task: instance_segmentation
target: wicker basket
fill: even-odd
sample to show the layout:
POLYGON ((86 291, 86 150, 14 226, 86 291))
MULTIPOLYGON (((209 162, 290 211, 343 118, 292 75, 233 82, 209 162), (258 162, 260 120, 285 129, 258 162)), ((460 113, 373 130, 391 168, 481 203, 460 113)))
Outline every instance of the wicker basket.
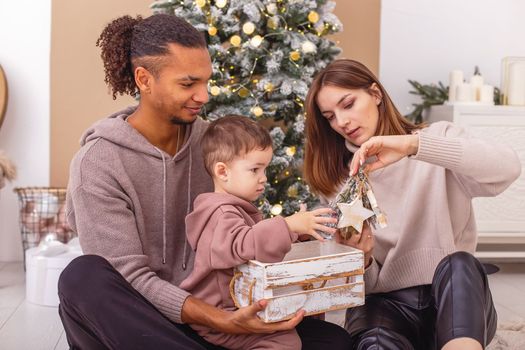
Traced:
POLYGON ((44 239, 57 240, 66 243, 76 235, 67 225, 65 215, 65 208, 66 188, 37 187, 27 187, 25 188, 15 188, 14 191, 18 194, 20 211, 20 227, 24 251, 37 245, 44 239))

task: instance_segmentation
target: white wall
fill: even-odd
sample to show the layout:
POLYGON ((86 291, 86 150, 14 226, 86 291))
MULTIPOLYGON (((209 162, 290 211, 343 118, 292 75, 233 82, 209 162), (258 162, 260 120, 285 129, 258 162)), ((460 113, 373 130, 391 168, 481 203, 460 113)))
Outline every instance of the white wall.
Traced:
POLYGON ((417 102, 419 98, 408 93, 411 88, 407 80, 415 80, 425 84, 441 82, 447 85, 450 70, 462 69, 467 79, 472 75, 475 65, 479 66, 486 83, 500 87, 501 59, 507 56, 525 56, 525 1, 519 0, 400 0, 383 0, 381 13, 380 52, 380 79, 403 115, 412 110, 412 103, 417 102))
POLYGON ((27 1, 2 1, 0 3, 0 62, 7 76, 9 92, 8 104, 6 118, 0 132, 0 147, 18 167, 18 178, 0 191, 0 261, 23 260, 20 231, 18 224, 18 199, 13 191, 13 187, 38 186, 49 186, 50 110, 50 44, 51 22, 51 0, 27 1))

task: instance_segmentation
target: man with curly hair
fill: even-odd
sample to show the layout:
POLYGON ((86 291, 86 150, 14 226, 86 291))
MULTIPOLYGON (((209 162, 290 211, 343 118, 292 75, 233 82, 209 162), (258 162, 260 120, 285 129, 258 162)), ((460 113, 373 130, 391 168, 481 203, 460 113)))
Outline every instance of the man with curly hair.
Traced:
POLYGON ((304 319, 301 311, 292 320, 266 325, 255 314, 265 307, 265 300, 232 312, 216 308, 194 297, 177 286, 189 275, 194 255, 185 238, 185 217, 191 210, 193 201, 200 193, 213 191, 212 182, 204 167, 199 140, 209 124, 197 116, 208 99, 207 84, 212 73, 211 62, 203 35, 182 19, 169 15, 154 15, 147 18, 122 16, 106 26, 96 44, 101 47, 107 83, 112 89, 113 99, 118 94, 140 95, 138 106, 126 109, 94 124, 82 137, 82 147, 71 162, 67 202, 67 219, 73 230, 77 232, 85 255, 72 261, 63 272, 59 280, 60 314, 70 347, 76 349, 197 349, 216 348, 199 337, 187 324, 196 324, 233 334, 268 333, 296 328, 305 349, 326 347, 331 349, 348 348, 348 335, 341 327, 315 319, 304 319))

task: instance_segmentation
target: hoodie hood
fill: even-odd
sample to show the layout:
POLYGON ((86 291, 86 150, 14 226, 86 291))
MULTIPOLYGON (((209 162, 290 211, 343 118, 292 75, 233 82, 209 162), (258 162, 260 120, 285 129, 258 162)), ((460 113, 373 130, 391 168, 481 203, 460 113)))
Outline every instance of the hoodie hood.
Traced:
POLYGON ((148 140, 129 124, 126 120, 136 109, 137 107, 133 106, 111 115, 107 118, 101 120, 92 125, 82 136, 80 142, 82 146, 91 141, 101 138, 113 143, 154 157, 159 159, 162 157, 157 150, 148 140))
POLYGON ((240 209, 240 211, 245 213, 252 219, 254 223, 258 222, 262 219, 262 215, 252 203, 238 197, 225 193, 205 193, 198 195, 194 202, 194 209, 186 218, 186 222, 187 238, 192 248, 195 250, 200 237, 209 221, 212 217, 214 213, 218 208, 226 205, 230 205, 240 209))

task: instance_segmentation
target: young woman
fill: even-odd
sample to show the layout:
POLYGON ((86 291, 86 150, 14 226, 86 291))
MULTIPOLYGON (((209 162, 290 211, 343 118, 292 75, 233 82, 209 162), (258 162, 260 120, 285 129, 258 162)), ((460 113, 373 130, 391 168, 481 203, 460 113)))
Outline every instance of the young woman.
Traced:
POLYGON ((480 349, 490 342, 495 333, 497 317, 483 266, 472 255, 476 247, 476 228, 471 201, 474 196, 494 196, 502 192, 520 175, 521 166, 514 150, 494 142, 471 137, 460 127, 448 122, 440 122, 427 126, 417 126, 402 117, 379 81, 363 64, 351 60, 336 60, 320 72, 313 81, 306 102, 305 178, 314 192, 328 199, 333 198, 349 174, 355 174, 360 166, 364 166, 379 204, 388 217, 388 227, 376 230, 367 229, 343 242, 365 251, 365 285, 367 297, 365 305, 347 311, 345 327, 354 340, 356 349, 442 349, 480 349))

